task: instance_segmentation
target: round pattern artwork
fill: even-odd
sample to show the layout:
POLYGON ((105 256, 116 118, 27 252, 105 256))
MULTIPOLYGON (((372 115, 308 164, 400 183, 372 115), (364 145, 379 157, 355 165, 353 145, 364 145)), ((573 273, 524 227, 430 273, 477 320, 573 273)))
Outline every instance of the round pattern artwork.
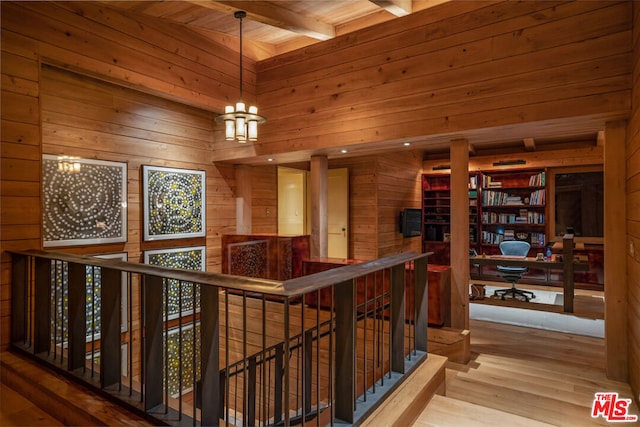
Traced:
POLYGON ((203 232, 202 187, 201 175, 195 174, 156 170, 150 169, 148 173, 148 232, 150 236, 178 234, 193 234, 203 232))
POLYGON ((122 168, 98 164, 82 164, 81 170, 74 172, 62 171, 58 170, 58 162, 45 160, 43 164, 43 213, 44 241, 59 241, 83 239, 108 239, 121 237, 123 233, 123 196, 122 183, 124 178, 122 168))

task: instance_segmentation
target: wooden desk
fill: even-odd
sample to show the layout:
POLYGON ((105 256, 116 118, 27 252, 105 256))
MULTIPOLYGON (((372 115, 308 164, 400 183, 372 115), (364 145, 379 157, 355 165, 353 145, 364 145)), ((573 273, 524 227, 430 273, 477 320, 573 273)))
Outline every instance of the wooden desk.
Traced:
POLYGON ((582 262, 544 261, 539 261, 532 257, 521 257, 494 255, 492 256, 483 256, 479 255, 469 257, 470 264, 475 265, 495 265, 534 268, 540 268, 549 270, 554 269, 563 270, 563 285, 564 307, 564 312, 573 312, 574 286, 574 281, 573 272, 577 270, 580 271, 588 271, 589 268, 588 263, 582 262))

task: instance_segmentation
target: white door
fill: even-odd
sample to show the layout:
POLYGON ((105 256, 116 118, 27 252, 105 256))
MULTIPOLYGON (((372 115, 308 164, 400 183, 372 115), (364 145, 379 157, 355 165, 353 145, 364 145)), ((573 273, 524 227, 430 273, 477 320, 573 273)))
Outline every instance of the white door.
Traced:
POLYGON ((307 182, 306 171, 279 167, 278 170, 278 235, 302 235, 307 234, 306 193, 307 182))
POLYGON ((328 257, 335 258, 348 258, 349 212, 349 201, 348 168, 341 168, 339 169, 329 169, 327 185, 328 189, 327 223, 328 233, 328 257))

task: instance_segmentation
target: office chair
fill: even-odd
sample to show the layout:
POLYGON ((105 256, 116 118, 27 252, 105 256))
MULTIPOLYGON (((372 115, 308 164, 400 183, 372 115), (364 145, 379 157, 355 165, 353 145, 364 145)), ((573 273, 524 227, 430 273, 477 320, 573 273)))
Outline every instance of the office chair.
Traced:
MULTIPOLYGON (((514 299, 522 299, 527 302, 531 299, 535 299, 535 294, 530 291, 521 290, 516 288, 516 284, 529 269, 525 267, 507 266, 502 266, 498 265, 497 270, 502 273, 502 276, 505 281, 511 283, 512 287, 507 289, 499 289, 494 292, 494 297, 500 297, 503 301, 507 295, 514 299)), ((500 250, 503 255, 522 256, 527 256, 530 248, 530 243, 523 241, 514 241, 502 241, 500 244, 500 250)))

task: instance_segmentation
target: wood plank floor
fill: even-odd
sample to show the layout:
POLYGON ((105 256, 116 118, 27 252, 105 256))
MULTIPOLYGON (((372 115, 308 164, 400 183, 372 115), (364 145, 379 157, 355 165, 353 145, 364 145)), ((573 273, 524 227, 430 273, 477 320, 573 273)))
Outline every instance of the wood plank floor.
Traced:
POLYGON ((64 424, 38 407, 32 402, 13 389, 0 382, 0 426, 63 426, 64 424))
MULTIPOLYGON (((607 380, 604 370, 604 340, 600 339, 482 321, 472 320, 470 325, 472 360, 466 365, 447 363, 446 397, 434 398, 413 426, 421 427, 434 426, 461 426, 532 425, 580 426, 599 426, 610 425, 602 417, 594 419, 590 416, 595 392, 618 392, 622 398, 634 398, 628 384, 607 380)), ((629 413, 640 414, 635 404, 629 413)), ((625 423, 625 425, 640 425, 640 423, 625 423)))

